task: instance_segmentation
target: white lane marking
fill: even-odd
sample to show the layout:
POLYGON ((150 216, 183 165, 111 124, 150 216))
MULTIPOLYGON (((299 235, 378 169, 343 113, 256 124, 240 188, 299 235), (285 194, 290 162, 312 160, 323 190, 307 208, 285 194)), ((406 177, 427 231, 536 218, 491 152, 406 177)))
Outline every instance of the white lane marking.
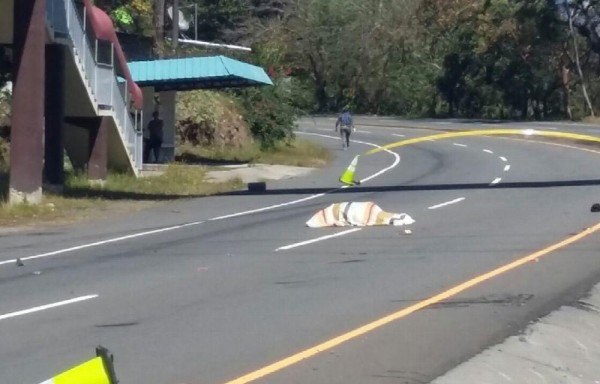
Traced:
POLYGON ((454 146, 463 147, 467 147, 467 145, 458 143, 453 143, 454 146))
POLYGON ((324 236, 308 240, 296 243, 278 248, 274 251, 287 250, 310 244, 329 239, 346 235, 354 232, 361 231, 363 228, 356 228, 344 231, 335 234, 329 235, 324 236))
POLYGON ((483 149, 483 152, 490 153, 488 154, 493 154, 494 152, 488 149, 483 149))
POLYGON ((501 178, 497 178, 495 179, 489 184, 493 185, 498 184, 501 180, 501 178))
POLYGON ((406 137, 406 135, 402 134, 397 134, 393 133, 392 136, 401 137, 406 137))
POLYGON ((455 199, 454 200, 443 203, 428 207, 428 209, 433 210, 437 209, 453 204, 463 201, 467 198, 464 197, 459 198, 455 199))
POLYGON ((356 133, 361 133, 372 134, 372 132, 370 131, 360 130, 356 130, 356 133))
POLYGON ((507 158, 503 157, 500 157, 500 158, 503 162, 507 162, 508 161, 507 158))
POLYGON ((92 295, 88 295, 75 298, 53 303, 22 310, 5 314, 0 316, 0 321, 6 319, 37 312, 66 305, 97 298, 99 296, 96 294, 92 295))
MULTIPOLYGON (((392 151, 388 149, 384 149, 384 151, 394 156, 396 160, 389 166, 379 171, 372 175, 361 180, 360 179, 361 183, 368 181, 392 169, 397 166, 400 162, 400 157, 397 153, 392 151)), ((300 134, 323 137, 328 138, 339 140, 339 138, 337 137, 319 134, 315 133, 310 133, 306 132, 300 134)), ((351 140, 351 142, 370 146, 378 148, 381 148, 381 146, 371 143, 358 140, 351 140)), ((347 188, 350 186, 344 186, 340 188, 347 188)))
POLYGON ((217 221, 246 215, 265 211, 273 209, 291 205, 321 197, 327 195, 327 194, 340 189, 348 188, 350 186, 341 186, 343 187, 333 189, 330 191, 318 194, 313 195, 303 198, 291 201, 285 203, 277 204, 256 209, 225 215, 208 219, 207 221, 217 221))
MULTIPOLYGON (((21 261, 25 261, 43 258, 47 257, 76 251, 97 246, 113 243, 136 238, 160 233, 197 225, 205 223, 205 221, 198 221, 185 224, 168 227, 150 231, 142 232, 100 241, 89 243, 49 252, 20 258, 21 261)), ((17 258, 8 260, 0 261, 0 265, 8 264, 17 262, 17 258)))
POLYGON ((316 128, 317 130, 322 131, 331 132, 332 130, 333 129, 321 128, 316 128))
MULTIPOLYGON (((108 244, 127 240, 194 226, 200 225, 209 221, 215 221, 252 214, 278 208, 300 203, 321 197, 338 190, 348 188, 351 186, 343 186, 338 188, 333 188, 329 191, 284 203, 272 205, 265 207, 226 215, 212 218, 203 221, 199 221, 138 233, 99 241, 44 253, 20 258, 21 261, 25 261, 43 258, 108 244)), ((400 156, 391 150, 385 149, 385 152, 392 154, 395 158, 393 164, 379 171, 372 175, 361 180, 361 183, 368 181, 379 176, 397 166, 400 161, 400 156)), ((339 140, 339 137, 313 133, 298 132, 296 133, 317 136, 339 140)), ((381 148, 379 145, 367 142, 356 140, 351 140, 352 142, 374 147, 381 148)), ((8 264, 13 264, 17 262, 17 258, 0 261, 0 266, 8 264)))
POLYGON ((510 170, 511 166, 510 165, 506 165, 504 168, 504 170, 505 172, 510 170))

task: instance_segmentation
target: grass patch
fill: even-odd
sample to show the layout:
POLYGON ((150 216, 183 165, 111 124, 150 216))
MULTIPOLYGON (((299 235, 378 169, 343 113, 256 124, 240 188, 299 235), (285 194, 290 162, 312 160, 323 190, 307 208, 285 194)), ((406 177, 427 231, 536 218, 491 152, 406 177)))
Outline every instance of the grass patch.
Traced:
POLYGON ((232 190, 242 186, 241 180, 234 180, 224 183, 206 183, 204 178, 207 171, 206 167, 171 164, 162 175, 150 177, 138 178, 125 174, 109 174, 106 181, 103 185, 90 184, 88 180, 82 175, 69 177, 66 185, 65 196, 72 197, 89 197, 121 200, 125 199, 138 200, 166 200, 187 197, 197 197, 211 195, 232 190))
POLYGON ((307 140, 297 139, 288 144, 280 143, 272 150, 266 151, 262 151, 257 143, 250 144, 240 149, 228 149, 209 147, 193 146, 189 144, 185 144, 178 147, 177 152, 177 158, 181 161, 188 163, 212 164, 216 165, 221 164, 233 164, 254 163, 273 164, 308 167, 322 167, 329 163, 332 158, 331 153, 326 149, 313 142, 307 140))
MULTIPOLYGON (((125 174, 109 174, 104 185, 91 184, 84 175, 68 173, 63 195, 44 194, 42 205, 19 205, 11 206, 5 203, 0 203, 0 227, 12 227, 51 223, 69 223, 87 219, 122 214, 152 206, 158 201, 212 195, 245 187, 240 178, 220 183, 203 181, 209 168, 201 165, 170 164, 162 175, 142 178, 138 178, 125 174)), ((205 164, 248 163, 280 164, 285 165, 311 167, 322 167, 330 161, 331 155, 327 150, 309 141, 303 140, 296 140, 290 144, 281 144, 271 151, 261 151, 258 145, 249 145, 240 150, 228 150, 187 146, 180 148, 180 157, 186 158, 188 162, 205 164)), ((0 169, 0 191, 8 191, 8 171, 0 169)), ((0 201, 5 201, 7 196, 0 196, 0 201)))
POLYGON ((330 151, 313 142, 307 140, 297 139, 292 144, 279 144, 274 151, 261 152, 257 162, 268 164, 278 164, 296 166, 321 168, 328 164, 332 158, 330 151))
MULTIPOLYGON (((150 207, 158 201, 190 197, 200 197, 229 191, 242 187, 242 182, 237 179, 222 183, 210 183, 204 181, 206 167, 196 166, 169 165, 163 175, 145 178, 136 178, 130 175, 110 173, 104 185, 92 184, 82 175, 68 174, 63 195, 44 194, 42 204, 36 205, 21 204, 17 205, 0 204, 0 227, 12 227, 51 223, 56 224, 64 224, 83 220, 127 213, 150 207)), ((8 179, 6 172, 0 172, 0 188, 7 189, 8 179)))
POLYGON ((0 227, 10 227, 23 226, 48 223, 63 224, 89 218, 97 217, 114 212, 124 212, 126 207, 130 210, 137 208, 141 208, 142 204, 135 203, 112 205, 108 202, 97 199, 71 199, 53 195, 45 195, 41 204, 37 205, 22 204, 18 205, 10 205, 3 203, 0 207, 0 227))
POLYGON ((582 119, 582 122, 590 124, 596 124, 600 125, 600 117, 594 116, 595 117, 589 116, 587 116, 582 119))

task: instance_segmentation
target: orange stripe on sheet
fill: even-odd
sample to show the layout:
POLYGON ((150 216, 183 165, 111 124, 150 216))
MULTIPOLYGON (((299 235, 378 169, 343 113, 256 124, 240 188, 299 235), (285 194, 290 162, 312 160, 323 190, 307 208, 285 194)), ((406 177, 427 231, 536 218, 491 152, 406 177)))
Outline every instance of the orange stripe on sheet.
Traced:
POLYGON ((365 223, 368 225, 370 223, 370 219, 372 214, 372 211, 375 205, 372 201, 368 210, 368 214, 367 219, 365 223))

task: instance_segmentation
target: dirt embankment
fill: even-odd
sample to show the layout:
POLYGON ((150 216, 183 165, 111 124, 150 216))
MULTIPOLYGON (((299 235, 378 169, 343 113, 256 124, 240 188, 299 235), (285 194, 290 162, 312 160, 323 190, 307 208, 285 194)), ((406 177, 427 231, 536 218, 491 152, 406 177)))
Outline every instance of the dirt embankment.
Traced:
POLYGON ((252 142, 250 131, 240 112, 240 107, 235 100, 227 95, 216 92, 203 91, 179 93, 177 103, 177 123, 176 128, 178 135, 179 144, 189 143, 195 146, 203 146, 229 148, 240 148, 252 142))

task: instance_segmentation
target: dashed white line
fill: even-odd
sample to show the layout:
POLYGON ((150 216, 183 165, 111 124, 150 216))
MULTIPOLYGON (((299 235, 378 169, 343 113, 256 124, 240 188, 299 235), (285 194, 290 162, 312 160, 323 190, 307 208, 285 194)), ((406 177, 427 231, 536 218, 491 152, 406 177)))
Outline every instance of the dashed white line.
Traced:
POLYGON ((361 130, 357 130, 356 133, 361 133, 372 134, 372 132, 370 131, 361 130))
MULTIPOLYGON (((105 240, 90 243, 44 253, 20 258, 21 261, 25 261, 43 258, 76 251, 97 246, 113 243, 136 238, 156 234, 192 226, 203 224, 206 221, 198 221, 185 224, 168 227, 155 230, 137 233, 105 240)), ((8 264, 17 262, 17 259, 10 259, 8 260, 0 261, 0 265, 8 264)))
POLYGON ((467 198, 464 197, 462 197, 450 201, 432 206, 428 207, 428 209, 433 210, 437 209, 450 205, 463 201, 467 198))
POLYGON ((499 178, 494 179, 490 184, 493 185, 497 184, 503 179, 499 178))
MULTIPOLYGON (((400 162, 400 157, 397 153, 392 151, 388 149, 384 149, 384 151, 394 156, 395 158, 394 162, 389 166, 379 171, 372 175, 362 179, 360 183, 363 183, 377 177, 386 172, 392 169, 397 166, 400 162)), ((371 143, 358 140, 351 140, 351 142, 362 144, 378 148, 381 148, 381 146, 371 143)), ((315 133, 311 133, 305 132, 307 133, 301 133, 307 135, 317 136, 339 140, 339 138, 337 137, 325 135, 315 133)), ((344 186, 340 188, 348 188, 348 186, 344 186)))
MULTIPOLYGON (((338 188, 334 188, 330 191, 283 203, 246 211, 221 216, 201 221, 192 222, 158 229, 149 231, 141 232, 85 244, 20 258, 21 261, 25 261, 39 259, 58 255, 104 245, 156 234, 199 225, 203 224, 210 221, 215 221, 252 214, 278 208, 296 204, 318 198, 337 190, 348 188, 350 186, 343 186, 338 188)), ((386 152, 392 154, 395 158, 393 164, 361 180, 361 183, 368 181, 379 176, 397 166, 400 162, 400 156, 395 152, 385 149, 386 152)), ((319 136, 339 140, 339 137, 313 133, 309 133, 297 132, 301 134, 319 136)), ((382 148, 379 145, 357 140, 350 140, 353 142, 379 148, 382 148)), ((16 264, 17 258, 5 260, 0 261, 0 266, 8 264, 16 264)))
POLYGON ((293 249, 301 246, 310 244, 329 239, 346 235, 355 232, 362 230, 362 228, 356 228, 344 231, 334 234, 320 237, 300 242, 285 246, 276 249, 276 251, 293 249))
MULTIPOLYGON (((302 202, 311 200, 320 197, 325 196, 328 192, 313 195, 303 198, 280 204, 273 205, 252 210, 245 211, 226 215, 216 217, 206 220, 209 221, 217 221, 237 217, 244 216, 250 214, 257 213, 273 209, 295 204, 302 202)), ((349 187, 347 186, 343 186, 337 189, 349 187)))
POLYGON ((488 149, 483 149, 483 152, 490 153, 488 154, 493 154, 494 152, 488 149))
POLYGON ((6 319, 24 315, 33 313, 49 309, 67 305, 96 298, 99 296, 95 294, 93 295, 88 295, 66 300, 44 305, 31 308, 14 312, 8 313, 0 316, 0 321, 6 319))
POLYGON ((401 137, 406 137, 406 135, 402 134, 397 134, 393 133, 392 136, 401 137))
POLYGON ((461 147, 467 147, 467 145, 458 143, 453 143, 454 146, 461 147))
POLYGON ((510 170, 511 166, 510 165, 506 165, 504 168, 504 170, 505 172, 510 170))
POLYGON ((503 162, 507 162, 508 161, 507 158, 503 157, 500 157, 500 158, 503 162))

